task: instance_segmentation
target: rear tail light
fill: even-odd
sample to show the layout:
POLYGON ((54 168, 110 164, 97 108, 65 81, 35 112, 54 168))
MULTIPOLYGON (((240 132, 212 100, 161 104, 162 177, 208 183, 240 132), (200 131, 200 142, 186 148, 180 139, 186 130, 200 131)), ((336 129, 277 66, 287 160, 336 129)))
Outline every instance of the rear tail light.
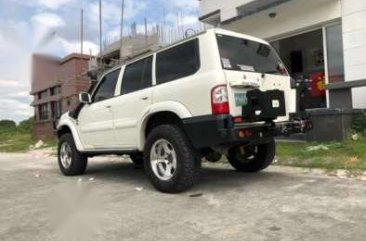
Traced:
POLYGON ((229 114, 229 107, 228 94, 226 85, 221 85, 213 88, 211 93, 211 97, 212 113, 215 115, 225 114, 229 114))

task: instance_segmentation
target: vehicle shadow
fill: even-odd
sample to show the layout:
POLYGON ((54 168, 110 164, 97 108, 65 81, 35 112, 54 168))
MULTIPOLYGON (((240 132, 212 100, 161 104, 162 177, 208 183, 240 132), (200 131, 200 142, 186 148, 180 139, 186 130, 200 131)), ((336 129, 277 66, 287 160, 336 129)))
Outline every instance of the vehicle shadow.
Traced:
MULTIPOLYGON (((235 171, 235 170, 224 165, 210 164, 204 166, 201 171, 201 175, 200 180, 196 186, 191 191, 198 191, 202 192, 208 190, 215 192, 215 190, 233 190, 239 186, 241 187, 258 183, 272 183, 283 179, 292 180, 294 177, 282 172, 271 170, 267 170, 256 173, 243 173, 235 171)), ((152 190, 154 189, 147 178, 143 168, 136 168, 134 164, 126 162, 117 162, 93 163, 91 162, 86 173, 87 177, 93 177, 104 182, 109 182, 133 185, 137 187, 143 186, 145 189, 152 190)))

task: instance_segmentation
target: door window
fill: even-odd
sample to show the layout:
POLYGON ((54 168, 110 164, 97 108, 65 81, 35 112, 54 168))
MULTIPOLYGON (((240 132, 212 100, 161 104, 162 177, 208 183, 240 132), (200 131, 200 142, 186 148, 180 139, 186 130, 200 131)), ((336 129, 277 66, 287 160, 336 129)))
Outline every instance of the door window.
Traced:
POLYGON ((101 101, 114 97, 115 90, 116 84, 118 80, 119 72, 120 74, 120 69, 118 69, 108 74, 102 79, 100 84, 95 92, 93 99, 93 102, 97 102, 101 101))
POLYGON ((179 45, 164 51, 157 54, 156 66, 157 84, 161 84, 177 79, 192 75, 200 68, 199 50, 198 43, 198 39, 195 39, 179 45))
POLYGON ((143 89, 150 87, 152 84, 152 56, 149 57, 144 59, 143 59, 131 64, 127 65, 124 72, 124 75, 122 83, 121 94, 126 94, 143 89))

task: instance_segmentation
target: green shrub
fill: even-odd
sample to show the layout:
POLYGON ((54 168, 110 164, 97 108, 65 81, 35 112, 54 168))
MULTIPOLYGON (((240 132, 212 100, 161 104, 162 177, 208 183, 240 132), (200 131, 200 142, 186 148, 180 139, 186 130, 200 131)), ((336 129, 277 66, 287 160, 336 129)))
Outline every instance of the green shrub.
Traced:
POLYGON ((0 120, 0 134, 15 132, 16 132, 16 123, 14 121, 10 120, 0 120))
POLYGON ((366 113, 362 113, 355 116, 353 120, 352 127, 353 130, 360 133, 364 133, 366 129, 366 113))
POLYGON ((33 127, 33 117, 30 118, 26 120, 21 121, 17 127, 17 131, 21 133, 32 133, 33 127))

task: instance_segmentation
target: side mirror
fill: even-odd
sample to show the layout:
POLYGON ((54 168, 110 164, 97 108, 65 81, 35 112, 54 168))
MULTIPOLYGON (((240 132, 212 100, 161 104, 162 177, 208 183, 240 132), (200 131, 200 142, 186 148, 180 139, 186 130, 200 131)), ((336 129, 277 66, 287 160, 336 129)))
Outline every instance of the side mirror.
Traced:
POLYGON ((91 97, 89 93, 85 92, 81 92, 79 95, 79 99, 80 103, 86 104, 90 104, 91 102, 91 97))

